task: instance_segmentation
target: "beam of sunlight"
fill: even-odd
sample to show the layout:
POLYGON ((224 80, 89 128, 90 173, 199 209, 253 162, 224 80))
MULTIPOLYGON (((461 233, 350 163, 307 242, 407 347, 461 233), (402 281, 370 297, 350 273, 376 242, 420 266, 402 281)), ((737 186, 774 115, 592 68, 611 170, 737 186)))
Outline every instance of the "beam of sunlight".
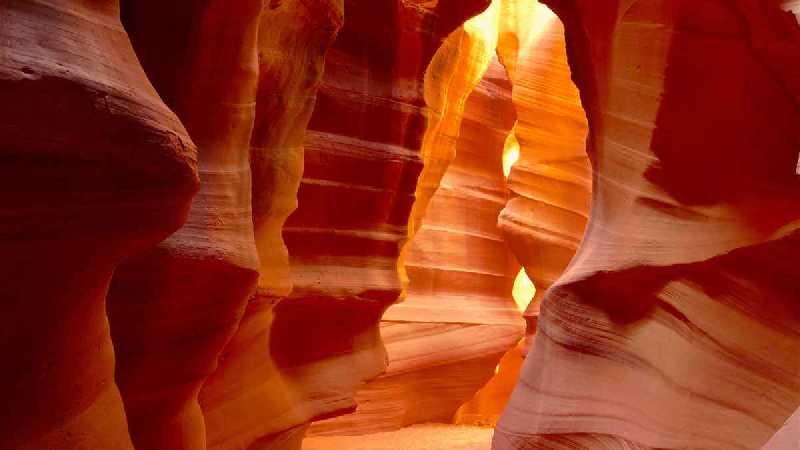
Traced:
POLYGON ((527 36, 521 47, 521 55, 527 55, 532 54, 529 52, 535 52, 535 48, 544 34, 550 27, 550 24, 558 18, 549 7, 537 2, 534 6, 528 27, 527 27, 530 32, 527 36))
POLYGON ((536 293, 536 289, 534 285, 523 268, 519 272, 514 282, 512 293, 513 298, 518 308, 522 312, 524 312, 536 293))
POLYGON ((502 158, 503 172, 506 179, 509 177, 512 167, 518 160, 520 156, 520 146, 515 134, 515 130, 512 129, 505 142, 502 158))

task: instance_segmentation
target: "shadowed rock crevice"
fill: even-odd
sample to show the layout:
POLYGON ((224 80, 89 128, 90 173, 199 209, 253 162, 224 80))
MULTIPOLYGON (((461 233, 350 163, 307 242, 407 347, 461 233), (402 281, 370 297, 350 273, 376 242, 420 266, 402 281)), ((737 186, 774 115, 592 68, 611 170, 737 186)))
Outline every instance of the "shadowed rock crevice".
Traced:
POLYGON ((0 312, 6 321, 0 334, 0 348, 8 358, 0 371, 0 390, 5 402, 0 417, 0 448, 37 450, 46 448, 133 449, 120 393, 114 382, 114 354, 105 311, 107 289, 114 271, 124 257, 153 245, 177 229, 186 218, 190 199, 197 187, 195 146, 177 118, 160 100, 138 62, 118 15, 118 3, 113 0, 89 2, 54 0, 32 2, 10 0, 0 4, 0 212, 3 265, 0 312))

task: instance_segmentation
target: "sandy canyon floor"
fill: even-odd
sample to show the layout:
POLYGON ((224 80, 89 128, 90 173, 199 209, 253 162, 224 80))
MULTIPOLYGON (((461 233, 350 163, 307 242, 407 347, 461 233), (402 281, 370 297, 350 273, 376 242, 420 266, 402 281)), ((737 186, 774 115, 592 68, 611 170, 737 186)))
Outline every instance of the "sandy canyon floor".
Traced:
POLYGON ((477 427, 437 424, 421 424, 396 431, 358 436, 323 436, 311 437, 304 440, 303 450, 332 450, 337 449, 360 450, 490 450, 493 429, 477 427))

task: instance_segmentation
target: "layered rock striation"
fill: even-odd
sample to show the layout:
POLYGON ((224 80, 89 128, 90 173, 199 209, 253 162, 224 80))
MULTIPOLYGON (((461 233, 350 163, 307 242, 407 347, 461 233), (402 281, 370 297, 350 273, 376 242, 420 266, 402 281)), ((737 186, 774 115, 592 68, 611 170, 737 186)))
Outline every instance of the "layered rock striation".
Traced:
POLYGON ((615 1, 547 0, 565 23, 570 63, 591 126, 588 147, 594 170, 592 210, 586 235, 573 262, 544 298, 535 345, 527 359, 519 383, 495 432, 494 449, 567 448, 760 448, 800 404, 800 361, 797 357, 799 320, 796 264, 790 262, 800 243, 800 178, 795 174, 800 141, 797 85, 798 25, 793 17, 780 10, 778 2, 730 1, 615 1))
MULTIPOLYGON (((509 85, 503 67, 492 56, 494 52, 490 45, 481 81, 470 90, 455 139, 453 158, 428 202, 427 212, 404 252, 403 265, 408 278, 403 301, 389 308, 381 323, 381 333, 389 355, 387 372, 360 389, 356 398, 359 408, 357 413, 314 426, 313 432, 358 434, 400 428, 412 424, 432 421, 449 422, 460 405, 470 398, 493 375, 500 357, 521 338, 523 329, 520 313, 510 294, 519 266, 509 251, 496 224, 497 217, 507 198, 502 167, 502 152, 504 140, 514 121, 509 85)), ((442 48, 447 53, 448 44, 465 45, 463 39, 476 39, 454 34, 442 48)), ((452 94, 459 96, 458 85, 450 85, 452 94)), ((458 63, 452 64, 453 75, 459 74, 458 63)))
POLYGON ((518 146, 518 156, 510 171, 508 185, 512 196, 500 215, 499 224, 512 250, 536 288, 536 295, 526 308, 527 338, 523 352, 527 351, 535 332, 541 301, 546 292, 561 275, 574 255, 583 236, 588 216, 591 187, 591 170, 585 148, 587 130, 586 115, 581 107, 577 89, 571 79, 566 57, 563 27, 558 18, 545 6, 535 0, 504 0, 501 13, 498 52, 507 68, 513 85, 513 102, 517 112, 517 120, 513 132, 514 145, 518 146))
POLYGON ((262 0, 234 1, 184 1, 165 5, 157 1, 123 2, 122 18, 144 67, 160 95, 182 120, 197 146, 201 187, 193 202, 187 222, 177 232, 155 247, 132 257, 116 271, 109 295, 108 310, 117 358, 116 380, 123 394, 131 433, 137 448, 206 449, 206 429, 197 395, 206 378, 215 370, 219 354, 236 329, 247 299, 254 290, 258 268, 253 236, 250 194, 249 142, 253 127, 258 68, 256 48, 262 0))
MULTIPOLYGON (((398 428, 412 423, 453 420, 455 411, 493 376, 501 355, 516 344, 519 313, 511 296, 518 267, 506 244, 512 249, 546 290, 568 263, 580 241, 587 216, 591 177, 585 150, 586 122, 566 61, 562 26, 551 11, 535 1, 498 1, 447 39, 427 70, 425 92, 431 112, 422 146, 424 169, 420 176, 410 222, 409 243, 404 249, 399 268, 406 279, 405 300, 387 310, 382 327, 390 358, 387 373, 364 387, 358 394, 360 408, 357 414, 314 426, 314 433, 360 433, 398 428), (497 53, 505 66, 489 60, 497 53)), ((501 394, 504 374, 498 374, 493 392, 501 396, 499 405, 481 395, 459 414, 458 420, 492 424, 507 395, 501 394)), ((505 368, 512 377, 518 372, 519 352, 510 353, 505 368)), ((529 311, 529 333, 534 332, 539 302, 534 302, 529 311)), ((524 310, 531 297, 519 300, 524 310)))
POLYGON ((446 36, 467 19, 488 5, 485 1, 424 3, 408 2, 345 2, 345 22, 326 58, 325 72, 305 140, 305 168, 298 194, 298 210, 288 218, 282 233, 289 251, 293 292, 275 306, 270 344, 276 366, 299 387, 308 420, 351 411, 356 407, 352 397, 359 384, 384 372, 386 365, 386 353, 377 327, 384 310, 397 299, 401 289, 396 269, 400 246, 407 234, 406 227, 421 166, 419 150, 425 128, 423 78, 427 65, 446 36))
MULTIPOLYGON (((244 148, 249 151, 252 173, 253 233, 259 260, 259 275, 256 290, 249 299, 238 328, 221 355, 218 368, 208 379, 200 395, 200 402, 206 419, 209 449, 257 449, 298 448, 304 425, 318 413, 318 406, 309 407, 302 380, 295 380, 276 365, 278 354, 272 345, 274 306, 291 291, 288 256, 281 234, 283 223, 296 206, 297 190, 303 169, 303 141, 305 129, 313 109, 326 52, 343 20, 342 2, 337 0, 303 1, 268 2, 261 12, 257 45, 258 61, 258 84, 255 96, 255 116, 253 132, 244 148)), ((305 349, 299 345, 293 350, 301 354, 305 349)))
POLYGON ((514 121, 509 85, 503 68, 495 57, 500 2, 494 2, 487 10, 451 34, 437 51, 425 73, 424 97, 427 108, 427 124, 421 146, 423 168, 417 184, 409 223, 408 240, 398 265, 404 284, 403 300, 387 310, 381 323, 381 334, 387 346, 389 364, 386 373, 362 387, 356 397, 357 413, 313 425, 311 434, 358 434, 397 429, 410 424, 431 421, 450 421, 458 407, 472 396, 493 374, 500 356, 520 339, 520 314, 511 298, 511 290, 518 266, 508 250, 496 225, 497 216, 507 197, 502 165, 503 143, 514 121))
POLYGON ((133 449, 121 396, 114 380, 114 354, 106 312, 106 295, 113 271, 124 257, 154 245, 177 229, 186 218, 190 200, 197 187, 195 148, 182 124, 163 103, 145 75, 119 19, 119 3, 112 0, 87 2, 70 0, 10 1, 0 3, 0 231, 3 274, 0 308, 4 321, 0 347, 5 357, 0 376, 0 392, 5 400, 0 417, 0 449, 133 449))
POLYGON ((181 1, 165 5, 150 1, 92 2, 46 0, 34 2, 9 1, 0 6, 4 52, 0 90, 4 106, 3 148, 6 153, 8 254, 19 283, 8 283, 8 316, 19 319, 4 341, 10 354, 25 355, 18 368, 6 372, 12 409, 20 414, 8 420, 7 448, 55 448, 54 439, 82 441, 90 448, 297 448, 303 427, 312 420, 352 410, 354 387, 383 370, 386 357, 376 328, 379 317, 400 291, 395 268, 421 160, 417 152, 424 129, 422 75, 445 36, 487 5, 487 1, 400 2, 377 5, 348 1, 349 25, 337 41, 310 136, 304 136, 323 71, 325 53, 342 25, 343 5, 337 1, 181 1), (61 325, 33 338, 33 310, 20 303, 31 293, 49 300, 45 309, 61 325), (307 169, 299 200, 304 204, 285 231, 293 256, 291 265, 281 235, 284 221, 295 208, 304 161, 307 169), (45 270, 62 293, 32 282, 35 271, 45 270), (26 402, 32 396, 53 406, 38 417, 26 402), (200 190, 189 208, 189 199, 197 187, 193 142, 199 147, 200 190), (104 299, 114 269, 107 304, 116 362, 112 356, 104 299), (70 270, 55 274, 60 266, 86 267, 79 277, 70 270), (78 380, 65 391, 56 387, 58 379, 78 380), (14 341, 32 342, 20 353, 10 347, 14 341), (45 352, 51 347, 59 350, 56 364, 45 352), (86 427, 105 424, 103 432, 86 427), (388 17, 379 27, 374 17, 388 17))
MULTIPOLYGON (((404 413, 394 412, 395 427, 431 421, 450 422, 457 409, 493 376, 500 357, 522 337, 523 323, 511 293, 519 267, 497 226, 497 218, 508 197, 502 167, 503 145, 515 117, 505 70, 494 58, 482 79, 468 97, 456 145, 456 154, 431 199, 421 225, 408 245, 403 262, 408 278, 404 300, 387 311, 383 318, 382 331, 391 357, 387 373, 364 390, 390 391, 390 386, 395 386, 392 401, 404 413)), ((370 423, 378 425, 381 419, 371 418, 370 423)))

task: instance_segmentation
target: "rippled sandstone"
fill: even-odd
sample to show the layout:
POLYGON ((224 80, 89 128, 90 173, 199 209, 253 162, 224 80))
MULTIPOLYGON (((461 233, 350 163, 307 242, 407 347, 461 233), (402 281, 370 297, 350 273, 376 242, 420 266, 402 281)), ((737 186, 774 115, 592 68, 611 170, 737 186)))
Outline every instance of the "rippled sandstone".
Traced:
POLYGON ((790 260, 800 244, 800 180, 795 172, 800 140, 796 69, 800 34, 795 18, 779 10, 778 2, 732 1, 611 1, 549 0, 565 24, 570 65, 589 119, 590 135, 587 148, 594 170, 592 209, 587 232, 574 260, 544 298, 535 344, 526 361, 521 378, 494 436, 494 449, 547 448, 760 448, 800 404, 800 366, 797 359, 798 295, 794 287, 798 269, 790 260))
POLYGON ((133 449, 120 393, 114 382, 114 354, 104 302, 113 271, 124 257, 158 243, 178 228, 185 219, 197 183, 195 147, 181 123, 162 102, 145 75, 119 19, 119 4, 112 0, 88 2, 65 0, 20 1, 8 0, 0 4, 0 194, 0 234, 4 275, 0 291, 4 322, 0 346, 5 357, 0 376, 0 392, 5 400, 0 417, 0 449, 133 449))

